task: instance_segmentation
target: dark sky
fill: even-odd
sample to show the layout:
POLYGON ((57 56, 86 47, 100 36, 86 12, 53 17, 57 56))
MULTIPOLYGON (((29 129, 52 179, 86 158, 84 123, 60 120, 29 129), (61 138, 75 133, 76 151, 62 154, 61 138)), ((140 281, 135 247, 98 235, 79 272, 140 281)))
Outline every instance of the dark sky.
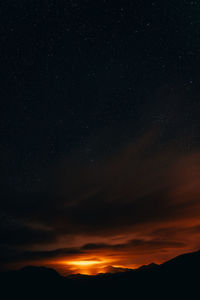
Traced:
POLYGON ((1 193, 0 221, 1 259, 6 265, 37 263, 46 264, 52 260, 70 257, 97 257, 116 257, 113 261, 122 266, 135 266, 153 259, 159 262, 177 253, 199 248, 200 218, 199 214, 200 176, 199 128, 200 98, 200 1, 181 0, 158 1, 110 0, 67 0, 63 1, 39 0, 3 0, 0 5, 0 34, 1 38, 0 55, 1 77, 0 142, 1 167, 0 171, 1 193))

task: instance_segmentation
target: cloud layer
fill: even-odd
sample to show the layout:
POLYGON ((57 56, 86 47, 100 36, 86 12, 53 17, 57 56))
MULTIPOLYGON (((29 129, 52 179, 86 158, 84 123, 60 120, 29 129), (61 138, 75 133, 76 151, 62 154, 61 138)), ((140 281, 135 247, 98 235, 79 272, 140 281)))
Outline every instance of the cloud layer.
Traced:
POLYGON ((126 266, 137 265, 153 260, 158 262, 164 260, 177 253, 199 248, 198 239, 200 232, 200 155, 198 149, 192 152, 186 152, 178 145, 167 146, 157 143, 159 131, 153 130, 139 139, 127 145, 118 153, 98 163, 87 165, 71 159, 63 162, 53 172, 46 191, 29 195, 22 195, 4 198, 1 204, 1 232, 0 230, 2 260, 7 264, 16 262, 27 263, 33 261, 48 262, 52 259, 68 257, 101 256, 115 256, 115 263, 126 266))

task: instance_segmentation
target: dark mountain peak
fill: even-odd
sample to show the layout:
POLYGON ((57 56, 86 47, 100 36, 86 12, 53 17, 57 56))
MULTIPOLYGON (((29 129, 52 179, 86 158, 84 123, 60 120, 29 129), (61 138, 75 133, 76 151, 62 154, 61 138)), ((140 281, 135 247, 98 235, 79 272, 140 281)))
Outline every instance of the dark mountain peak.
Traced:
POLYGON ((117 267, 110 265, 108 266, 107 266, 104 268, 103 269, 104 273, 109 273, 111 274, 125 272, 131 271, 134 269, 125 268, 121 267, 117 267))
POLYGON ((136 270, 142 270, 153 269, 161 267, 160 266, 160 265, 153 263, 151 263, 147 265, 143 265, 136 270))
POLYGON ((48 275, 49 277, 49 275, 53 276, 57 276, 61 277, 60 276, 56 270, 46 267, 40 266, 39 267, 35 266, 27 266, 20 269, 20 273, 24 273, 24 274, 26 273, 27 275, 31 274, 35 275, 37 274, 41 274, 43 276, 48 275))
POLYGON ((49 268, 29 266, 17 271, 1 274, 0 281, 3 288, 6 289, 6 293, 17 295, 24 295, 26 300, 30 292, 34 294, 37 299, 46 299, 54 294, 56 298, 58 294, 62 296, 68 293, 70 300, 72 295, 74 299, 85 299, 85 295, 87 295, 86 299, 95 299, 97 292, 101 299, 118 299, 119 294, 121 299, 128 298, 134 292, 135 297, 141 299, 153 298, 156 299, 179 299, 186 294, 188 299, 196 299, 191 296, 199 292, 199 287, 200 251, 195 252, 182 255, 176 257, 161 265, 152 263, 141 267, 135 270, 126 270, 122 272, 121 268, 116 268, 112 266, 107 267, 114 273, 109 273, 93 276, 76 275, 69 277, 62 277, 54 270, 49 268), (40 297, 42 291, 44 297, 40 297))
POLYGON ((17 275, 18 279, 22 281, 27 284, 29 284, 32 282, 34 282, 38 284, 43 284, 47 286, 50 283, 58 282, 59 280, 63 278, 58 272, 53 269, 45 267, 27 266, 18 271, 17 270, 17 275))
POLYGON ((193 270, 200 267, 200 250, 198 250, 198 251, 180 255, 162 264, 161 267, 163 269, 169 269, 173 268, 179 270, 183 268, 185 270, 193 270))

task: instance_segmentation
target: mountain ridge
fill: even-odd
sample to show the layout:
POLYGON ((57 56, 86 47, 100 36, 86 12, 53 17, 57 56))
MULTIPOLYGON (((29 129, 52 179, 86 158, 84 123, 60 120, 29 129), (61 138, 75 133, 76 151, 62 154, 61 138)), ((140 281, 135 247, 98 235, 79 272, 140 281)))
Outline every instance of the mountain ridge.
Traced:
POLYGON ((127 297, 134 294, 141 299, 145 299, 150 296, 156 299, 178 299, 187 295, 188 299, 193 299, 192 295, 199 292, 199 284, 198 280, 200 271, 200 250, 181 255, 174 258, 159 265, 153 263, 139 268, 122 272, 101 274, 93 276, 84 276, 80 275, 63 277, 54 270, 49 268, 28 266, 17 271, 7 272, 0 273, 0 282, 3 290, 12 295, 9 299, 13 299, 13 295, 20 295, 21 298, 30 294, 30 291, 38 299, 43 299, 45 294, 45 299, 52 296, 61 296, 66 294, 72 296, 73 294, 73 299, 116 299, 120 296, 122 300, 125 294, 127 297))

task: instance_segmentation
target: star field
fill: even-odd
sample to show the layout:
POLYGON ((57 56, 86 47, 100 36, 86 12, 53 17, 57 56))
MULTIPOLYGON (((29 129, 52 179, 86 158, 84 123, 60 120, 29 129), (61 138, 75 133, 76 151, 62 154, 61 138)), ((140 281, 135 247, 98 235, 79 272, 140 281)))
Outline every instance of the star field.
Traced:
MULTIPOLYGON (((181 182, 190 181, 186 174, 195 174, 197 181, 199 173, 195 167, 199 161, 199 154, 200 70, 200 1, 174 0, 167 1, 77 0, 56 1, 52 0, 7 0, 0 3, 0 34, 1 38, 0 57, 1 73, 0 78, 1 86, 0 95, 1 103, 0 118, 1 190, 2 198, 1 217, 6 228, 2 229, 2 237, 6 236, 5 232, 18 231, 26 236, 29 229, 36 249, 42 240, 41 236, 54 242, 48 249, 66 247, 69 231, 75 240, 82 239, 86 236, 85 244, 93 242, 105 231, 104 240, 108 236, 125 234, 127 226, 140 223, 134 210, 144 219, 160 221, 159 212, 167 224, 168 201, 164 198, 167 181, 169 188, 168 194, 189 199, 181 194, 184 189, 181 182), (146 216, 142 205, 132 203, 133 199, 146 198, 142 190, 146 190, 152 206, 156 204, 160 210, 156 216, 151 211, 151 206, 145 203, 150 211, 150 217, 146 216), (115 218, 118 218, 122 228, 114 230, 115 218), (107 225, 101 228, 101 219, 97 211, 100 211, 107 225), (154 189, 154 181, 158 180, 159 195, 154 198, 157 188, 154 189), (176 173, 169 168, 176 169, 177 178, 174 178, 174 186, 169 179, 176 173), (107 204, 111 222, 105 213, 107 204), (94 235, 96 239, 90 241, 88 235, 94 235), (172 187, 180 185, 175 194, 172 187), (120 219, 121 212, 128 216, 120 219), (180 158, 180 166, 174 167, 180 158), (66 198, 67 203, 57 199, 66 198), (164 200, 157 204, 158 197, 164 200), (44 207, 50 212, 47 216, 44 207), (32 207, 30 213, 27 203, 32 207), (60 225, 58 215, 63 223, 60 225), (96 213, 96 219, 91 216, 96 213), (123 201, 127 202, 124 208, 123 201)), ((15 242, 4 240, 3 249, 15 249, 15 242)), ((194 199, 199 192, 195 185, 192 195, 194 199)), ((128 237, 124 237, 125 244, 134 247, 128 241, 128 237)), ((27 244, 23 241, 21 246, 30 246, 28 237, 27 244)), ((82 249, 78 242, 71 246, 82 249)), ((182 207, 180 215, 185 217, 185 211, 182 207)), ((138 230, 141 239, 146 235, 138 230)), ((174 209, 180 219, 176 205, 174 209)))

